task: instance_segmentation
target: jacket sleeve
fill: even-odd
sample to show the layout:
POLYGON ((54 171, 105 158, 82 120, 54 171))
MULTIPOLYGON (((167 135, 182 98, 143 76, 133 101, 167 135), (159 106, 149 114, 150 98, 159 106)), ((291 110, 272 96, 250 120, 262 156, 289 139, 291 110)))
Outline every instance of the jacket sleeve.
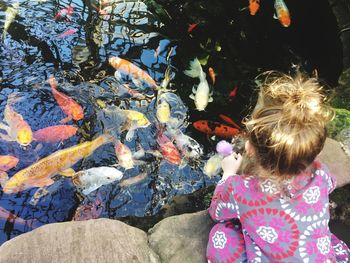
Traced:
POLYGON ((234 186, 235 180, 235 176, 231 176, 224 180, 220 180, 217 185, 215 189, 209 209, 209 213, 213 220, 217 222, 222 222, 231 220, 238 217, 237 214, 237 210, 238 208, 232 197, 232 191, 234 186))

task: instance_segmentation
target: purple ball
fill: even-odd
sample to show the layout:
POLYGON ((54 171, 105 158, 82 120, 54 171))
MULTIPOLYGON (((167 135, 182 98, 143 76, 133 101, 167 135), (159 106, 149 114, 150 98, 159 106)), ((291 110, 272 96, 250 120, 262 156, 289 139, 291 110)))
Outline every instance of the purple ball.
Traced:
POLYGON ((233 148, 232 144, 231 144, 228 142, 224 140, 223 140, 219 142, 218 142, 216 146, 216 151, 220 154, 224 156, 227 156, 233 153, 233 148))

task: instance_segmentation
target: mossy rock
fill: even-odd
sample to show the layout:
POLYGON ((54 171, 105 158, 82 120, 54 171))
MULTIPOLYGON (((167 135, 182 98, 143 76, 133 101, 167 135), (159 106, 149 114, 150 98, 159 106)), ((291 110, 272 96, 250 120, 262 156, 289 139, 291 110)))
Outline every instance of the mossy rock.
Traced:
POLYGON ((333 107, 337 108, 341 108, 345 109, 350 110, 350 68, 343 72, 339 78, 338 82, 339 86, 333 91, 332 96, 331 103, 333 107))
POLYGON ((344 129, 348 127, 350 127, 350 111, 345 109, 335 109, 336 114, 334 119, 332 121, 327 127, 328 131, 328 136, 334 139, 339 132, 344 129))

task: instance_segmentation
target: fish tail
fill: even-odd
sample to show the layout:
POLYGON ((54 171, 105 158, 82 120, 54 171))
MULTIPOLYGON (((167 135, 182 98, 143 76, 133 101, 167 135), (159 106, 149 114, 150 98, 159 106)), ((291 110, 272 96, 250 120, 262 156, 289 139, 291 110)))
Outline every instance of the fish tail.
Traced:
POLYGON ((184 75, 185 74, 190 77, 195 78, 197 77, 202 78, 204 73, 204 77, 205 75, 205 74, 202 69, 201 65, 198 59, 199 58, 196 58, 190 62, 190 68, 184 71, 184 75))

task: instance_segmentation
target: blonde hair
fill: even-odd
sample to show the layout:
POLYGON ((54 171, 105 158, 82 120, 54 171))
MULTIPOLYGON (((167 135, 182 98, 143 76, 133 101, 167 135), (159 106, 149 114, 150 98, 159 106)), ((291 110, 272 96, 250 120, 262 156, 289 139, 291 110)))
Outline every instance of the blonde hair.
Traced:
POLYGON ((257 165, 260 169, 260 175, 263 169, 266 175, 269 174, 269 177, 284 178, 296 175, 305 170, 313 161, 323 148, 326 137, 326 124, 333 118, 334 113, 331 107, 327 105, 325 96, 322 92, 322 88, 315 78, 307 78, 300 73, 293 77, 278 72, 270 71, 259 76, 256 78, 265 77, 265 81, 261 84, 258 102, 249 119, 244 120, 247 131, 247 136, 255 151, 255 157, 257 165))

